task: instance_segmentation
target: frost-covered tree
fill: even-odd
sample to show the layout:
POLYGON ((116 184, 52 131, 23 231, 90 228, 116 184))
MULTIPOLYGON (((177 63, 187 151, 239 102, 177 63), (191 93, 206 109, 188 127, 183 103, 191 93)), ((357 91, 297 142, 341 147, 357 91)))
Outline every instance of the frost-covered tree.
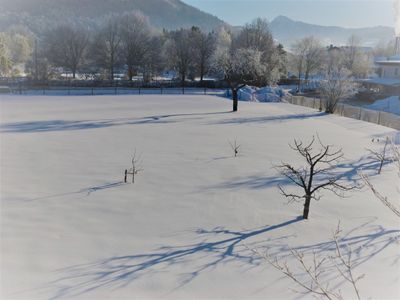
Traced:
POLYGON ((354 77, 359 78, 366 78, 371 71, 371 57, 366 53, 361 51, 361 39, 355 35, 352 35, 348 40, 346 45, 344 49, 344 63, 345 67, 349 70, 354 77))
POLYGON ((246 49, 238 49, 219 53, 216 58, 215 65, 216 71, 223 76, 224 80, 227 82, 231 89, 233 102, 233 111, 237 111, 238 107, 238 90, 246 85, 255 83, 265 71, 263 64, 261 62, 262 52, 248 48, 246 49))
POLYGON ((351 74, 347 69, 336 66, 332 66, 328 71, 326 71, 324 79, 320 82, 319 90, 322 98, 325 99, 325 113, 334 113, 338 104, 340 100, 344 100, 357 92, 357 85, 354 81, 350 76, 351 74))
POLYGON ((55 66, 64 68, 72 73, 74 79, 78 70, 84 64, 89 42, 89 33, 83 28, 67 25, 61 25, 56 27, 48 32, 45 38, 45 44, 48 60, 55 66))
POLYGON ((265 19, 257 18, 251 23, 244 26, 232 43, 232 47, 235 49, 252 49, 261 53, 260 62, 263 66, 264 71, 257 76, 256 85, 261 86, 269 85, 274 83, 280 78, 279 69, 280 65, 279 56, 281 54, 275 44, 271 31, 269 30, 268 23, 265 19))
POLYGON ((30 57, 32 52, 33 46, 33 39, 31 33, 27 32, 22 29, 17 28, 13 28, 5 32, 0 32, 0 73, 4 75, 14 75, 22 72, 26 63, 30 57))
POLYGON ((151 49, 151 38, 153 34, 153 30, 149 23, 149 19, 141 13, 135 10, 134 12, 124 15, 121 20, 121 36, 122 50, 124 61, 128 68, 128 76, 131 81, 133 77, 143 66, 147 52, 151 49))
POLYGON ((8 39, 8 36, 3 32, 1 32, 0 35, 0 76, 7 76, 9 73, 12 67, 12 63, 7 43, 8 39))

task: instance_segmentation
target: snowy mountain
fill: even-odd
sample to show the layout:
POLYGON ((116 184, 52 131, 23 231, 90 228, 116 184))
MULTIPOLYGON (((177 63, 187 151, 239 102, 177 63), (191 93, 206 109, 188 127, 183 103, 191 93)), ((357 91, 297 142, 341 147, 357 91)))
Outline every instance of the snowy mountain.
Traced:
POLYGON ((119 14, 135 10, 139 10, 150 18, 151 23, 158 28, 174 29, 184 27, 190 27, 194 25, 206 30, 210 30, 225 24, 225 23, 216 17, 184 3, 179 0, 69 0, 0 0, 0 31, 10 26, 19 25, 26 26, 36 33, 42 32, 58 23, 74 23, 93 28, 100 24, 105 17, 110 14, 119 14))
POLYGON ((355 29, 351 28, 346 28, 334 26, 324 26, 311 24, 293 20, 284 16, 277 16, 270 24, 270 28, 273 33, 275 39, 276 39, 281 43, 288 47, 296 40, 308 36, 312 35, 320 39, 324 44, 328 45, 332 44, 337 45, 343 45, 352 34, 354 34, 360 37, 364 46, 373 46, 381 41, 386 42, 394 38, 394 29, 390 27, 386 27, 382 26, 366 28, 359 28, 355 29))

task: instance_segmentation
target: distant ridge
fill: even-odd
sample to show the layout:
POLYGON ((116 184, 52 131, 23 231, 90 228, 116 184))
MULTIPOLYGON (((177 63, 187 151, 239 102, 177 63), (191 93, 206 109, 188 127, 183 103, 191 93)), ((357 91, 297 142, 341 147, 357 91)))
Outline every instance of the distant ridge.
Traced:
POLYGON ((387 42, 395 38, 394 28, 381 26, 366 28, 346 28, 335 26, 324 26, 311 24, 299 21, 296 21, 284 16, 277 16, 270 24, 270 28, 276 40, 288 47, 296 40, 308 36, 312 35, 320 39, 324 45, 328 45, 332 44, 337 45, 344 45, 349 37, 353 34, 357 35, 361 40, 363 46, 373 46, 380 42, 380 41, 387 42))
POLYGON ((3 30, 12 25, 22 25, 27 27, 36 33, 40 33, 44 31, 58 23, 64 22, 79 24, 90 28, 98 26, 105 17, 110 14, 120 14, 135 10, 139 10, 148 17, 153 25, 158 28, 174 29, 185 27, 197 26, 208 31, 227 24, 218 18, 186 4, 179 0, 68 0, 0 0, 0 30, 3 30))
MULTIPOLYGON (((90 28, 97 28, 108 14, 119 14, 135 10, 139 10, 148 17, 153 25, 160 29, 164 28, 169 29, 188 28, 194 25, 208 31, 215 29, 221 26, 229 26, 228 24, 214 16, 187 4, 180 0, 0 0, 0 30, 4 30, 11 26, 18 25, 26 26, 35 33, 40 34, 60 23, 67 23, 78 24, 90 28)), ((380 42, 387 42, 394 39, 394 28, 381 26, 376 27, 352 29, 335 26, 321 26, 293 20, 284 16, 278 16, 270 22, 270 28, 276 40, 288 48, 297 40, 307 36, 313 35, 321 40, 324 45, 343 45, 352 34, 360 36, 363 46, 373 46, 380 42)), ((241 27, 231 27, 235 32, 241 27)))

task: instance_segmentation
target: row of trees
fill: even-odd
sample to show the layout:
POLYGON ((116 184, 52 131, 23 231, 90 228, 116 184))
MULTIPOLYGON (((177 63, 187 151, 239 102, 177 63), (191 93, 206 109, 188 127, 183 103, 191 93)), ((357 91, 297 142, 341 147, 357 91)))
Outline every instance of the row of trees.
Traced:
POLYGON ((0 75, 5 76, 15 75, 18 71, 25 71, 35 79, 48 79, 57 67, 69 72, 75 77, 78 72, 82 73, 101 74, 103 78, 114 79, 114 74, 123 69, 129 79, 139 73, 147 80, 164 70, 176 70, 183 84, 187 78, 199 77, 202 81, 207 74, 224 75, 233 82, 238 73, 256 85, 264 85, 272 83, 290 71, 307 82, 311 74, 324 73, 333 62, 342 66, 353 76, 364 77, 370 72, 371 56, 382 54, 388 49, 384 47, 377 48, 375 53, 368 54, 360 50, 361 41, 355 35, 350 38, 346 47, 324 47, 317 39, 310 37, 294 42, 288 54, 282 46, 276 44, 265 20, 259 19, 245 26, 238 32, 232 33, 229 29, 221 28, 214 32, 206 33, 195 27, 173 31, 158 31, 151 26, 147 17, 139 12, 133 12, 122 15, 112 15, 94 32, 77 26, 65 25, 52 28, 44 36, 36 37, 27 30, 15 29, 0 34, 0 75), (249 64, 242 63, 237 60, 242 59, 249 64))

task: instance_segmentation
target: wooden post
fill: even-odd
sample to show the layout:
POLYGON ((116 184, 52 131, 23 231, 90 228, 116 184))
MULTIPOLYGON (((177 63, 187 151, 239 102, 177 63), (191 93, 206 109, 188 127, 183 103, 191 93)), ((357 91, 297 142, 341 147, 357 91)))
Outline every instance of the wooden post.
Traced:
POLYGON ((127 173, 128 173, 127 169, 125 169, 124 182, 127 183, 127 173))
POLYGON ((360 106, 359 113, 359 120, 361 120, 362 109, 360 106))
POLYGON ((378 123, 376 124, 380 125, 381 115, 381 111, 379 111, 378 116, 378 123))

